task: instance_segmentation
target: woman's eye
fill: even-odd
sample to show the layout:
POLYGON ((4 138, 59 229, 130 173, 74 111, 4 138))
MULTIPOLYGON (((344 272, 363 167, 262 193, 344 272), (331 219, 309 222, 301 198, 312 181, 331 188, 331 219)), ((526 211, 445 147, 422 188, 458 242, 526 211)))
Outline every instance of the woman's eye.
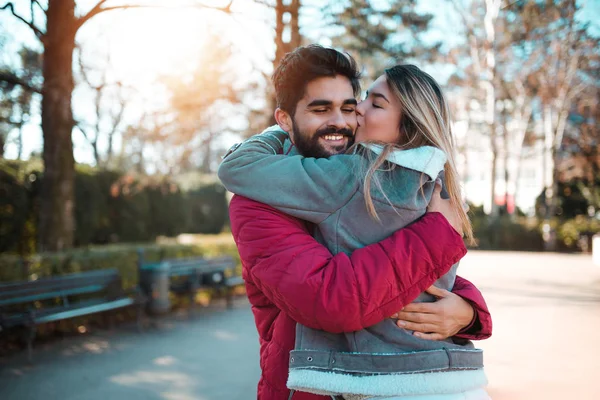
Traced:
POLYGON ((382 109, 383 107, 380 106, 374 103, 372 104, 374 108, 382 109))

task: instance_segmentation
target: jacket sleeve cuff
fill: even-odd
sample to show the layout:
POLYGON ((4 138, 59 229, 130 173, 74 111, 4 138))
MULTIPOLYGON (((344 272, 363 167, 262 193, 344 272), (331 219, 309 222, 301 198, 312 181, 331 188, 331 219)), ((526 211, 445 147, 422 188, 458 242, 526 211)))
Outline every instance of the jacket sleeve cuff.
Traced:
POLYGON ((460 276, 457 276, 454 287, 452 291, 454 294, 458 295, 471 305, 475 313, 470 324, 463 328, 456 336, 460 338, 471 340, 483 340, 489 338, 492 334, 492 318, 484 298, 479 290, 472 283, 460 276))
POLYGON ((480 324, 477 311, 473 304, 467 300, 473 309, 473 317, 470 323, 458 332, 457 336, 459 336, 465 338, 464 335, 470 336, 468 335, 474 336, 478 332, 481 330, 481 324, 480 324))

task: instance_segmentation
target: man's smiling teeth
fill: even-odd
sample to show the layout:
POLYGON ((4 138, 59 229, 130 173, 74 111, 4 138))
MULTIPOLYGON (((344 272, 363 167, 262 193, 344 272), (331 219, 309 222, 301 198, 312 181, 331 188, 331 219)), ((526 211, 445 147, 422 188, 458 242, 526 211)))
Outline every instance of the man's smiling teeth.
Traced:
POLYGON ((335 141, 342 140, 344 136, 342 135, 326 135, 325 134, 324 139, 330 141, 335 141))

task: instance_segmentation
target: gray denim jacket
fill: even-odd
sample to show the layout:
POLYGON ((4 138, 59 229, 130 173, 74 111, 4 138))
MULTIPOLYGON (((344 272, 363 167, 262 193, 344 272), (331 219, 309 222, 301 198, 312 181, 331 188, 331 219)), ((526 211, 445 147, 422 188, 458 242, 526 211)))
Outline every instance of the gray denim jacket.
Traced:
MULTIPOLYGON (((232 192, 272 206, 290 215, 316 224, 315 237, 334 254, 341 252, 350 253, 354 250, 379 241, 418 219, 424 214, 434 189, 436 176, 443 170, 446 158, 443 152, 433 146, 393 152, 387 161, 396 165, 391 171, 381 170, 376 173, 382 183, 383 192, 373 185, 371 194, 380 222, 368 215, 365 203, 363 181, 367 158, 361 154, 341 155, 318 159, 289 154, 283 156, 284 147, 290 147, 286 134, 277 125, 249 139, 227 155, 219 168, 218 175, 225 187, 232 192)), ((291 353, 288 387, 320 394, 338 394, 391 395, 447 393, 456 388, 462 391, 480 387, 484 384, 482 353, 468 341, 431 341, 417 338, 410 332, 397 327, 394 320, 388 319, 360 331, 337 334, 317 330, 297 324, 295 349, 291 353), (452 372, 452 380, 448 374, 439 376, 438 372, 452 372), (476 375, 468 371, 480 371, 476 375)), ((454 265, 448 273, 438 279, 434 285, 447 290, 452 290, 458 265, 454 265)), ((420 302, 434 301, 433 296, 423 293, 414 301, 420 302)), ((377 146, 367 144, 369 151, 381 152, 377 146)))

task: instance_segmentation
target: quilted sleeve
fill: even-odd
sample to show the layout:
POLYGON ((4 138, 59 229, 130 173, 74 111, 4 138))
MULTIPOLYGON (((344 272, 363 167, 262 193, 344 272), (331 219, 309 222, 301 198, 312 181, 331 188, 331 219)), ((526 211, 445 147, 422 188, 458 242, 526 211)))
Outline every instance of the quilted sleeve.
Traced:
POLYGON ((218 170, 218 177, 228 191, 272 206, 292 216, 315 223, 320 223, 346 203, 358 189, 359 181, 355 170, 360 157, 350 155, 338 155, 327 158, 306 158, 299 155, 289 156, 278 154, 287 135, 273 127, 260 134, 252 137, 226 155, 218 170))
POLYGON ((475 311, 475 318, 471 324, 456 335, 458 337, 471 340, 483 340, 492 336, 492 319, 486 303, 480 291, 469 281, 459 276, 457 276, 452 292, 460 296, 472 305, 475 311))
POLYGON ((289 216, 269 206, 236 195, 230 205, 230 215, 233 234, 245 269, 253 283, 280 309, 296 321, 310 327, 334 333, 356 331, 375 324, 390 316, 413 300, 464 256, 466 249, 460 237, 441 214, 429 213, 417 222, 395 233, 387 239, 355 251, 351 256, 341 253, 334 256, 308 233, 304 222, 289 216))

